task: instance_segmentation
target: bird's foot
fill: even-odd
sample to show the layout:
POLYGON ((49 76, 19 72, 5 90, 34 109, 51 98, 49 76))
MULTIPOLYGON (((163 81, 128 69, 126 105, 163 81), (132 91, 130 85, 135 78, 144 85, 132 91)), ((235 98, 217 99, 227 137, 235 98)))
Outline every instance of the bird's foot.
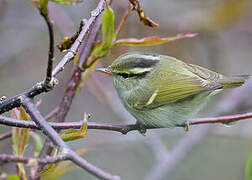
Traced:
POLYGON ((187 121, 184 126, 184 131, 187 132, 189 131, 189 125, 190 127, 189 122, 190 121, 187 121))
POLYGON ((138 126, 138 129, 139 133, 143 135, 144 137, 147 131, 146 127, 143 125, 139 123, 136 123, 136 126, 138 126))

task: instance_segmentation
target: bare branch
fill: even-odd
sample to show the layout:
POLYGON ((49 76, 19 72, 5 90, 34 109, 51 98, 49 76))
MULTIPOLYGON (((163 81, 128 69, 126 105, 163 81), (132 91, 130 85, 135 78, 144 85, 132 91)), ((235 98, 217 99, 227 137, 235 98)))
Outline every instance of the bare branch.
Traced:
POLYGON ((122 28, 122 27, 125 23, 131 11, 131 4, 129 4, 120 22, 117 28, 116 29, 115 33, 115 37, 117 37, 122 28))
POLYGON ((0 135, 0 141, 10 137, 12 136, 12 132, 10 131, 7 132, 0 135))
POLYGON ((30 99, 26 97, 27 98, 22 99, 22 105, 23 107, 30 116, 32 119, 43 132, 43 133, 47 135, 50 139, 59 149, 62 153, 66 154, 67 159, 71 160, 73 162, 87 171, 97 177, 103 179, 118 179, 118 177, 117 176, 113 176, 110 174, 96 167, 85 160, 81 157, 75 152, 71 150, 68 146, 61 138, 58 134, 49 124, 40 113, 37 108, 31 101, 30 99))
POLYGON ((21 162, 26 164, 32 161, 32 160, 36 160, 38 163, 45 164, 51 164, 66 160, 67 160, 67 158, 66 154, 61 154, 59 155, 46 157, 42 159, 43 158, 34 159, 36 158, 26 157, 21 157, 13 155, 7 154, 0 154, 0 161, 9 162, 21 162))
POLYGON ((59 108, 60 107, 57 107, 55 108, 49 113, 44 117, 47 121, 48 120, 54 117, 54 115, 55 117, 58 112, 59 108))
MULTIPOLYGON (((189 125, 210 124, 218 123, 227 124, 231 123, 235 121, 245 120, 249 118, 252 118, 252 112, 241 114, 222 116, 217 117, 199 118, 193 119, 189 121, 189 125)), ((138 130, 140 129, 138 125, 134 124, 118 125, 120 124, 105 124, 92 122, 88 122, 88 129, 105 130, 114 131, 119 132, 123 134, 126 134, 131 131, 138 130)), ((29 121, 19 120, 2 116, 0 114, 0 124, 11 126, 26 128, 39 129, 41 128, 33 122, 29 121)), ((84 122, 81 121, 77 122, 60 122, 62 123, 50 122, 48 123, 51 127, 58 130, 61 129, 67 129, 71 128, 76 129, 80 129, 83 123, 84 122)), ((177 125, 177 127, 183 127, 188 124, 180 124, 182 125, 177 125)), ((156 129, 154 128, 146 128, 149 129, 156 129)))
POLYGON ((6 99, 2 101, 0 101, 0 114, 1 114, 10 110, 16 107, 20 107, 21 105, 21 101, 23 97, 27 97, 32 98, 42 93, 47 91, 47 89, 44 85, 43 83, 38 83, 35 85, 30 89, 25 92, 22 93, 10 98, 6 99))
POLYGON ((140 21, 142 21, 145 25, 156 28, 160 26, 159 25, 148 17, 146 16, 143 10, 140 5, 139 0, 129 0, 129 1, 133 6, 133 10, 137 11, 138 15, 139 15, 140 21))
POLYGON ((49 46, 48 59, 47 70, 45 82, 45 85, 49 85, 49 87, 52 79, 53 62, 54 58, 54 35, 53 24, 50 19, 47 13, 45 14, 41 13, 42 16, 46 22, 48 28, 49 36, 49 46))
MULTIPOLYGON (((91 31, 89 34, 88 38, 85 40, 84 44, 87 46, 93 46, 94 42, 89 43, 88 39, 90 39, 90 37, 95 28, 92 28, 98 25, 96 24, 100 24, 98 26, 100 27, 101 22, 100 21, 101 16, 104 9, 104 6, 105 4, 103 0, 100 0, 100 1, 97 7, 91 13, 91 17, 86 21, 85 19, 85 23, 78 37, 74 43, 71 48, 61 61, 55 68, 53 72, 53 77, 57 75, 60 71, 62 71, 66 63, 67 63, 73 59, 76 54, 77 53, 82 41, 84 40, 84 38, 89 31, 91 31)), ((86 56, 88 57, 90 53, 91 49, 86 50, 88 51, 86 56)), ((98 31, 98 30, 95 31, 95 37, 98 31)), ((82 55, 84 53, 83 51, 82 55)))

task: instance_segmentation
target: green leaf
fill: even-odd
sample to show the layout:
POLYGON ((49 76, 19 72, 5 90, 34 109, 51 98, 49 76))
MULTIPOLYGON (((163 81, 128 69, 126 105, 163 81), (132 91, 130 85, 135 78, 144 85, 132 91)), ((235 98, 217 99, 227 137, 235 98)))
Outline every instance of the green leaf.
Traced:
POLYGON ((40 4, 39 0, 30 0, 31 3, 38 9, 40 9, 40 4))
POLYGON ((30 134, 34 141, 34 156, 37 157, 38 157, 43 147, 43 140, 40 135, 39 135, 36 133, 31 131, 30 134))
POLYGON ((73 66, 75 67, 78 63, 79 59, 79 55, 77 53, 74 58, 74 61, 73 66))
POLYGON ((185 38, 191 38, 196 36, 198 34, 194 33, 181 33, 183 34, 179 34, 173 37, 169 37, 163 38, 156 36, 147 37, 140 39, 131 38, 123 39, 116 40, 113 44, 113 45, 120 46, 148 46, 159 45, 165 43, 174 41, 185 38))
POLYGON ((71 5, 75 5, 75 4, 83 2, 82 0, 50 0, 58 4, 71 5))
MULTIPOLYGON (((13 127, 12 129, 12 133, 13 151, 14 155, 22 157, 24 153, 29 140, 30 135, 29 133, 29 129, 25 128, 19 128, 13 127)), ((16 108, 11 111, 11 117, 14 118, 22 120, 32 121, 29 115, 27 114, 23 108, 16 108)), ((20 175, 21 179, 27 179, 26 176, 24 165, 23 163, 17 163, 18 175, 19 177, 20 175)))
POLYGON ((83 123, 79 130, 74 129, 70 129, 66 130, 62 135, 61 133, 61 138, 65 141, 71 141, 79 139, 86 138, 85 133, 86 135, 87 129, 87 120, 88 118, 86 114, 84 114, 84 118, 83 123))
POLYGON ((66 173, 73 170, 78 169, 78 167, 76 166, 67 166, 69 167, 65 167, 61 169, 47 175, 41 178, 41 180, 56 180, 60 178, 60 176, 61 176, 66 173))
POLYGON ((251 153, 248 159, 246 166, 245 172, 246 176, 246 180, 252 180, 252 153, 251 153))
POLYGON ((20 180, 19 176, 15 175, 7 175, 7 179, 10 180, 20 180))
POLYGON ((51 174, 55 174, 53 173, 57 167, 58 163, 54 163, 56 164, 50 164, 46 165, 42 172, 37 176, 46 176, 51 174))
POLYGON ((72 38, 64 37, 62 38, 63 42, 61 42, 61 43, 57 45, 58 49, 62 52, 70 48, 71 48, 72 45, 76 39, 77 36, 72 37, 74 38, 70 37, 72 38))
MULTIPOLYGON (((48 165, 49 169, 51 169, 46 173, 44 170, 44 174, 40 174, 41 180, 54 180, 58 179, 64 174, 68 172, 80 168, 77 166, 70 166, 68 165, 72 162, 70 161, 63 161, 58 163, 52 167, 49 167, 51 165, 48 165)), ((89 148, 85 147, 86 148, 81 148, 76 151, 79 155, 81 155, 89 150, 89 148)))
POLYGON ((97 53, 95 54, 99 57, 102 57, 106 55, 108 51, 111 47, 114 39, 115 34, 114 33, 114 13, 112 9, 108 4, 106 0, 106 7, 105 11, 103 15, 102 22, 102 39, 101 46, 97 53))
POLYGON ((40 0, 40 9, 39 9, 41 13, 42 14, 47 16, 48 14, 48 0, 40 0))
POLYGON ((85 25, 85 21, 83 21, 85 20, 81 21, 80 26, 77 32, 73 34, 70 38, 68 37, 63 37, 63 42, 62 42, 57 45, 58 49, 62 52, 71 48, 71 47, 78 37, 80 33, 81 32, 84 25, 85 25))
POLYGON ((48 0, 30 0, 31 3, 39 10, 42 15, 47 16, 48 14, 48 0))

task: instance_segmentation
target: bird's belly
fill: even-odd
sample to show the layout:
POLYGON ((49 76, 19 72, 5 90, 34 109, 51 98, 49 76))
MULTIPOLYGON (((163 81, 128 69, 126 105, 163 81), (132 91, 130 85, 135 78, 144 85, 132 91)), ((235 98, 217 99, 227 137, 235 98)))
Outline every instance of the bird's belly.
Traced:
POLYGON ((175 127, 175 126, 184 124, 190 119, 194 117, 197 112, 201 109, 209 97, 219 92, 221 90, 217 90, 213 91, 210 91, 201 93, 192 97, 190 97, 178 102, 165 105, 149 110, 145 110, 141 111, 133 109, 133 108, 125 106, 128 110, 136 119, 138 123, 147 128, 164 128, 175 127))

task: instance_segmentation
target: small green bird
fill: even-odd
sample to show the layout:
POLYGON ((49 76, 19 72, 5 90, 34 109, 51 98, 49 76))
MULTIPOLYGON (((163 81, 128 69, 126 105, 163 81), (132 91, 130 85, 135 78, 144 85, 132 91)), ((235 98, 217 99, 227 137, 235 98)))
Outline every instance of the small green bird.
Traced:
POLYGON ((162 128, 187 125, 186 124, 201 108, 209 97, 219 92, 225 88, 232 88, 241 86, 249 76, 242 76, 228 77, 199 66, 185 63, 175 58, 163 55, 141 52, 132 52, 124 54, 116 59, 109 67, 97 69, 96 71, 106 73, 111 75, 113 79, 113 83, 122 102, 125 107, 135 118, 143 131, 148 128, 162 128))

